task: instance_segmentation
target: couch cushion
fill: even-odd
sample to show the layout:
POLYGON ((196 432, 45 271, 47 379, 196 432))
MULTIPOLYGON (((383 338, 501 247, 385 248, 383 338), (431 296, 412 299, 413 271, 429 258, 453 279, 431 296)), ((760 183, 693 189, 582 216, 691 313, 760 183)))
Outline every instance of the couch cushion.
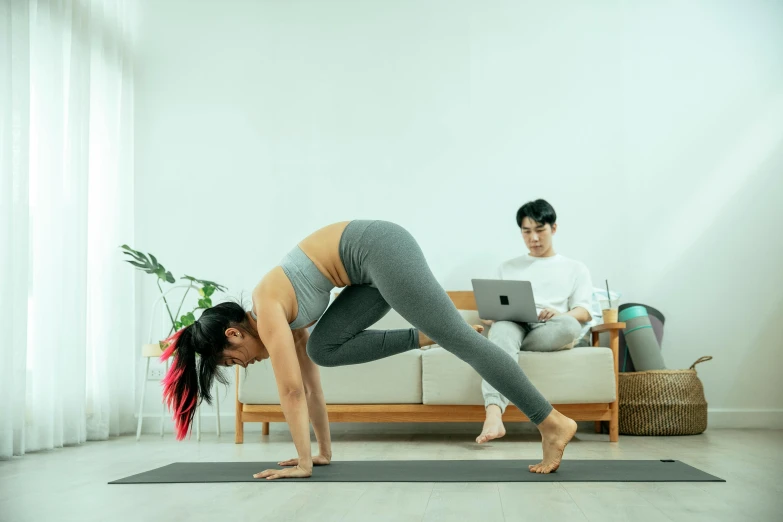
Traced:
MULTIPOLYGON (((385 316, 368 328, 371 329, 383 329, 381 330, 410 328, 413 326, 395 310, 391 309, 385 316)), ((457 310, 467 322, 471 324, 481 324, 477 311, 471 310, 457 310)), ((339 293, 334 291, 330 305, 339 293)))
MULTIPOLYGON (((420 404, 422 400, 421 373, 421 350, 414 350, 394 356, 363 364, 339 367, 319 368, 326 402, 330 404, 420 404)), ((245 404, 279 404, 279 396, 271 364, 268 360, 250 366, 246 372, 240 368, 240 382, 239 401, 245 404)))
POLYGON ((396 310, 392 309, 378 321, 369 327, 368 329, 375 330, 407 329, 413 326, 401 316, 396 310))
MULTIPOLYGON (((614 401, 615 389, 612 353, 609 348, 596 348, 588 347, 549 353, 520 352, 518 361, 527 376, 549 401, 554 404, 604 403, 614 401)), ((423 403, 436 405, 484 405, 481 390, 481 378, 470 366, 442 348, 437 347, 423 352, 422 358, 423 403)))
MULTIPOLYGON (((396 310, 392 309, 381 319, 370 327, 369 329, 389 330, 390 329, 403 329, 410 328, 413 326, 401 316, 396 310)), ((463 319, 470 324, 481 324, 477 311, 467 310, 458 310, 463 319)), ((431 347, 425 347, 423 350, 429 349, 431 347)), ((487 331, 485 330, 485 336, 487 331)))

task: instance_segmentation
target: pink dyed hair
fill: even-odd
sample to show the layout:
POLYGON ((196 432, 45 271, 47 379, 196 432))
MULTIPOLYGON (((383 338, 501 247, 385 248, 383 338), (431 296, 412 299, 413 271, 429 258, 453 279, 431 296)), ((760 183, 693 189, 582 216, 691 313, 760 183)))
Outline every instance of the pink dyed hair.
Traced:
POLYGON ((191 427, 198 397, 197 389, 187 390, 184 384, 183 377, 187 368, 186 361, 182 360, 179 354, 174 355, 178 343, 185 329, 184 327, 163 341, 165 343, 169 343, 159 360, 164 361, 173 355, 174 360, 162 382, 163 390, 163 399, 169 410, 174 412, 173 418, 175 426, 175 435, 177 440, 183 440, 191 427))

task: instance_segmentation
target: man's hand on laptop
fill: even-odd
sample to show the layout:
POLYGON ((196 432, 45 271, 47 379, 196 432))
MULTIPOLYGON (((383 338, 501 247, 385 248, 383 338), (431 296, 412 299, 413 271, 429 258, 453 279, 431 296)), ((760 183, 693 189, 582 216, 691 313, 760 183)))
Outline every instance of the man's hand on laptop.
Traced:
POLYGON ((559 312, 553 309, 549 308, 543 308, 540 313, 538 317, 539 321, 547 321, 560 314, 559 312))
POLYGON ((494 324, 495 321, 493 320, 488 320, 480 319, 481 322, 485 325, 489 326, 493 324, 494 324))

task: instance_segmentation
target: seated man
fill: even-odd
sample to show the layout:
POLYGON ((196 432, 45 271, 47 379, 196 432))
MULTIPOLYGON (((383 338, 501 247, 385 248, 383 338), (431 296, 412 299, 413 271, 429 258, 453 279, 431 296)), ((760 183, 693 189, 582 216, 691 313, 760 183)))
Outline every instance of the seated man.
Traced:
MULTIPOLYGON (((516 363, 519 350, 546 352, 572 348, 579 337, 583 324, 591 321, 592 282, 589 272, 584 264, 555 253, 552 238, 557 230, 555 209, 547 202, 541 199, 524 204, 517 212, 516 220, 530 254, 509 260, 499 267, 499 279, 531 281, 539 319, 546 323, 518 323, 506 321, 483 321, 492 325, 488 338, 514 358, 516 363)), ((482 432, 476 439, 480 444, 504 436, 506 432, 501 418, 509 401, 486 382, 481 381, 486 411, 486 417, 482 432)))

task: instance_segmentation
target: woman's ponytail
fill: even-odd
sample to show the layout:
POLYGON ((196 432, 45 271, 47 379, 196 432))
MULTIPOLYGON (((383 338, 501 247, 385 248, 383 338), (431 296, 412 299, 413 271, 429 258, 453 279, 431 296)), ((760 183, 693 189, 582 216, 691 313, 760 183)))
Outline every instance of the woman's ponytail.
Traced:
POLYGON ((215 379, 224 384, 228 384, 228 378, 220 372, 219 363, 223 351, 228 344, 225 332, 229 327, 241 327, 247 331, 245 312, 241 305, 231 302, 225 302, 205 310, 197 321, 177 332, 164 341, 168 344, 161 357, 162 361, 174 356, 173 362, 162 382, 164 402, 173 413, 176 438, 181 441, 190 430, 197 407, 200 401, 199 396, 208 403, 212 401, 211 390, 215 379))
POLYGON ((170 344, 164 352, 162 359, 174 354, 173 362, 162 382, 163 388, 163 399, 169 410, 173 412, 176 440, 182 440, 188 432, 191 426, 198 402, 198 380, 196 364, 196 350, 193 337, 194 323, 182 329, 167 340, 170 344))

